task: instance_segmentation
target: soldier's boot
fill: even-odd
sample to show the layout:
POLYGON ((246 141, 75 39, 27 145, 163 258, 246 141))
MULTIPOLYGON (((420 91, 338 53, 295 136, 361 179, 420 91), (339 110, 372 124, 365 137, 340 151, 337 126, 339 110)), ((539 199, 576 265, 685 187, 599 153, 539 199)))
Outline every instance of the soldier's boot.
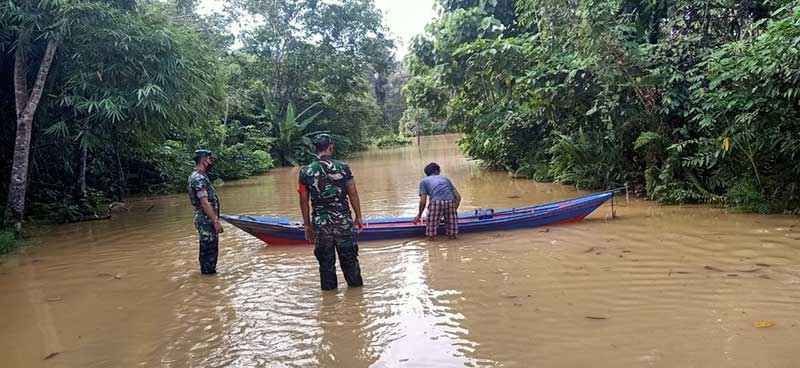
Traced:
POLYGON ((210 231, 201 231, 200 236, 199 259, 201 274, 212 274, 216 273, 216 268, 218 256, 218 236, 213 229, 210 231))
POLYGON ((363 286, 363 282, 361 274, 360 265, 358 259, 358 247, 356 242, 352 238, 341 240, 337 243, 340 263, 342 271, 349 287, 359 287, 363 286))
POLYGON ((321 290, 332 290, 337 289, 338 284, 335 266, 336 257, 334 243, 331 239, 317 238, 317 240, 314 253, 319 263, 320 281, 321 290))

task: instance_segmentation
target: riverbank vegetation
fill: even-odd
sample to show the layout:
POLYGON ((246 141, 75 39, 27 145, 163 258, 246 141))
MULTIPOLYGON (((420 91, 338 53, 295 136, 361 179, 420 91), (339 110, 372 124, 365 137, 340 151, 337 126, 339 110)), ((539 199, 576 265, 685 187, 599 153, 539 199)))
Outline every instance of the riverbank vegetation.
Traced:
POLYGON ((374 146, 381 149, 398 147, 412 144, 413 141, 409 138, 401 134, 390 134, 392 135, 387 135, 376 138, 373 142, 374 146))
POLYGON ((13 251, 23 244, 17 238, 15 232, 9 231, 0 230, 0 255, 4 255, 13 251))
POLYGON ((410 107, 405 110, 400 120, 399 130, 401 134, 408 137, 420 135, 421 136, 443 134, 448 132, 447 119, 441 118, 434 120, 428 110, 424 108, 420 108, 410 107))
POLYGON ((193 167, 192 152, 200 147, 215 150, 219 157, 215 177, 227 180, 263 173, 276 165, 299 165, 311 159, 307 136, 324 130, 338 137, 338 152, 344 154, 366 148, 373 137, 395 133, 404 104, 390 103, 399 100, 398 65, 394 60, 392 42, 372 1, 349 0, 334 3, 305 0, 270 2, 243 0, 225 2, 225 14, 198 15, 196 1, 74 0, 37 2, 11 0, 0 2, 0 129, 0 201, 8 205, 2 222, 17 228, 26 217, 61 222, 104 216, 111 201, 122 201, 130 195, 181 191, 193 167), (241 20, 249 22, 239 33, 232 33, 241 20))
POLYGON ((576 2, 549 0, 438 0, 439 15, 412 44, 404 68, 394 61, 393 43, 372 0, 227 1, 224 14, 198 15, 196 1, 75 0, 9 1, 0 2, 0 180, 0 202, 6 204, 2 223, 17 228, 27 217, 59 222, 106 217, 110 204, 134 195, 183 191, 194 149, 210 148, 220 156, 214 176, 225 181, 263 173, 277 165, 300 165, 311 159, 308 135, 323 131, 337 136, 337 151, 343 155, 366 148, 373 142, 386 146, 406 141, 398 136, 463 131, 462 150, 489 166, 538 180, 555 181, 587 188, 605 188, 625 184, 661 203, 714 202, 756 212, 800 212, 800 87, 800 7, 790 0, 673 0, 667 1, 593 0, 576 2))
POLYGON ((790 0, 680 0, 658 1, 614 0, 565 1, 549 0, 440 0, 441 14, 413 44, 405 62, 412 77, 406 86, 410 105, 407 113, 423 111, 432 119, 444 119, 465 133, 460 147, 469 155, 483 160, 487 165, 538 180, 553 181, 596 189, 626 184, 660 203, 722 203, 750 211, 800 213, 800 6, 790 0))

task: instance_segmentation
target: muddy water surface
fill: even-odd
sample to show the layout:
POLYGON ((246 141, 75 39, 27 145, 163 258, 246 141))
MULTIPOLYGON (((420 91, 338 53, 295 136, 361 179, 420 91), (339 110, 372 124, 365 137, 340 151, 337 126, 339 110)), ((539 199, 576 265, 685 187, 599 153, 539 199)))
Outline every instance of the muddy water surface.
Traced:
MULTIPOLYGON (((190 220, 192 211, 185 194, 133 202, 128 210, 107 221, 48 227, 18 254, 0 258, 0 367, 555 367, 797 367, 800 360, 800 218, 735 214, 708 207, 661 207, 639 200, 616 198, 617 219, 611 219, 611 205, 603 206, 582 223, 546 228, 466 235, 457 240, 431 243, 415 239, 360 244, 365 288, 326 293, 319 292, 317 266, 310 247, 271 247, 228 225, 222 237, 219 275, 201 278, 197 263, 197 235, 190 220), (755 328, 756 321, 771 321, 773 327, 755 328)), ((511 179, 504 173, 486 172, 457 153, 454 136, 425 139, 420 147, 368 152, 350 160, 361 194, 365 217, 413 216, 417 205, 417 185, 425 163, 436 160, 464 194, 464 209, 513 207, 559 200, 585 194, 568 187, 511 179)), ((219 189, 223 213, 297 217, 296 169, 279 169, 261 177, 226 184, 219 189)))

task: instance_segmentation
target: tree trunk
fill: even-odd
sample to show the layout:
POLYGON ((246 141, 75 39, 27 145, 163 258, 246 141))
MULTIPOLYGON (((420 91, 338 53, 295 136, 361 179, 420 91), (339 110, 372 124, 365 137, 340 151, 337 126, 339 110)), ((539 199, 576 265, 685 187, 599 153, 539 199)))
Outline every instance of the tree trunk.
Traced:
POLYGON ((420 146, 420 142, 421 138, 420 135, 421 135, 419 114, 417 114, 416 125, 417 147, 418 146, 420 146))
POLYGON ((87 164, 88 148, 85 146, 80 149, 79 177, 78 179, 79 195, 82 198, 86 197, 87 191, 86 176, 87 168, 87 164))
POLYGON ((121 161, 116 145, 114 147, 114 152, 116 159, 118 171, 119 189, 119 196, 118 201, 123 202, 126 196, 126 185, 127 187, 126 180, 124 170, 122 166, 121 161))
MULTIPOLYGON (((16 120, 18 123, 25 109, 29 95, 27 81, 27 71, 26 56, 24 52, 18 47, 16 51, 15 59, 14 72, 15 104, 16 103, 16 120)), ((21 35, 20 42, 22 42, 23 38, 21 35)))
POLYGON ((388 83, 388 79, 381 73, 376 72, 374 75, 375 80, 374 83, 374 92, 376 97, 377 103, 381 110, 382 125, 381 128, 389 127, 388 123, 389 119, 386 108, 386 94, 387 96, 386 88, 388 83))
POLYGON ((226 129, 227 127, 228 116, 229 110, 229 99, 227 95, 225 98, 225 108, 223 124, 226 129))
POLYGON ((46 80, 57 48, 61 41, 60 37, 49 41, 44 55, 32 90, 28 96, 27 90, 26 69, 24 64, 25 58, 19 44, 17 48, 14 72, 16 105, 18 110, 15 144, 8 198, 9 222, 16 230, 20 232, 24 215, 30 152, 30 146, 33 118, 41 98, 46 80))

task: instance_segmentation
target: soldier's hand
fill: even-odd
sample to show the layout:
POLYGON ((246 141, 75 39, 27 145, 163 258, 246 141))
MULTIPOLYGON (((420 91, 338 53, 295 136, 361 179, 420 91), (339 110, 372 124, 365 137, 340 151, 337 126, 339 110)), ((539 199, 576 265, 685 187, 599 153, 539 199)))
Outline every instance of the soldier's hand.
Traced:
POLYGON ((364 226, 361 218, 356 218, 354 222, 354 226, 357 230, 357 233, 361 233, 363 230, 363 228, 364 226))
POLYGON ((215 230, 218 234, 224 232, 224 228, 222 226, 220 221, 219 220, 215 220, 213 223, 215 230))
POLYGON ((308 243, 314 243, 315 241, 314 235, 313 232, 313 228, 309 225, 305 225, 305 239, 306 239, 308 243))
POLYGON ((413 224, 416 225, 418 224, 420 220, 420 216, 415 216, 412 221, 413 224))

